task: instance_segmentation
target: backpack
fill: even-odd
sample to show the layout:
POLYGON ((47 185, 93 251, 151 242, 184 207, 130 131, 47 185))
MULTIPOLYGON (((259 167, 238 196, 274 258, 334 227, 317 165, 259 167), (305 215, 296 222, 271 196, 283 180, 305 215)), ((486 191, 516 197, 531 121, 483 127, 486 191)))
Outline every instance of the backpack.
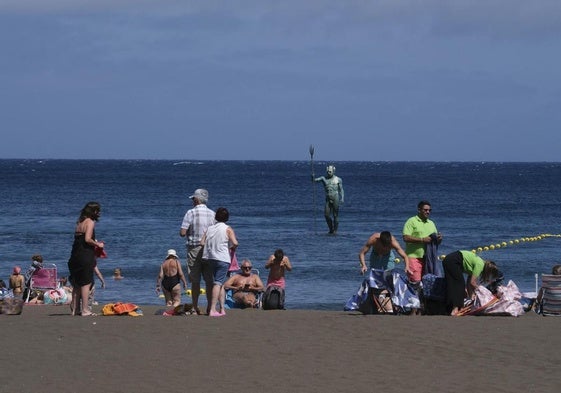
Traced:
POLYGON ((266 310, 284 309, 285 296, 285 292, 283 288, 273 285, 269 285, 266 290, 263 297, 263 309, 266 310))

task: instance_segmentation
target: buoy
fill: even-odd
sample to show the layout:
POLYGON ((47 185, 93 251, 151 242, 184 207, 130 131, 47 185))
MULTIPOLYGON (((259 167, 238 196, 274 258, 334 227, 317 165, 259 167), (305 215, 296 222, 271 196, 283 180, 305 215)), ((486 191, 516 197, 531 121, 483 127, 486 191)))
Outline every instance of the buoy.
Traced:
POLYGON ((523 237, 517 239, 513 239, 508 241, 502 241, 502 242, 483 247, 478 247, 475 249, 470 250, 475 253, 485 251, 493 250, 503 248, 509 245, 513 245, 518 244, 522 242, 532 242, 545 239, 549 237, 557 237, 557 238, 561 237, 561 234, 539 234, 535 236, 523 237))
POLYGON ((159 297, 160 298, 164 298, 165 297, 164 294, 160 294, 159 297))
POLYGON ((188 296, 192 296, 192 291, 191 289, 187 289, 185 292, 186 295, 188 296))
POLYGON ((400 259, 396 257, 394 260, 395 263, 399 263, 402 261, 400 259))
POLYGON ((200 290, 200 294, 204 294, 202 295, 206 294, 206 292, 205 288, 201 288, 200 290))

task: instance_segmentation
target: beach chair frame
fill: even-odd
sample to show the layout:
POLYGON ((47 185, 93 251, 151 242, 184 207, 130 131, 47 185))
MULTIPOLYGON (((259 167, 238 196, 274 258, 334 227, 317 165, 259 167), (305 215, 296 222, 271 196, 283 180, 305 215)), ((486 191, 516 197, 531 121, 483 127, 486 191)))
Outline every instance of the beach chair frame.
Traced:
POLYGON ((392 293, 392 288, 391 284, 388 280, 388 276, 385 270, 371 269, 368 279, 368 298, 372 304, 372 308, 367 307, 363 309, 363 312, 374 314, 397 314, 397 311, 391 299, 392 293))
POLYGON ((540 306, 541 310, 541 314, 544 316, 561 316, 561 275, 542 274, 542 286, 543 294, 540 306))
POLYGON ((53 263, 44 263, 42 264, 33 264, 28 273, 28 277, 26 277, 26 287, 24 293, 24 302, 29 302, 31 293, 36 290, 44 292, 48 290, 57 289, 58 285, 57 266, 53 263))

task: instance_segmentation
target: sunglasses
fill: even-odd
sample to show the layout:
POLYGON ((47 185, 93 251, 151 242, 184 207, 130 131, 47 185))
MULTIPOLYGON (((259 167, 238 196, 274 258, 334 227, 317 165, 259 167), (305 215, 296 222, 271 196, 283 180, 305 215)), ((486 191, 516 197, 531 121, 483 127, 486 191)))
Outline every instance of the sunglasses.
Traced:
POLYGON ((253 268, 250 266, 242 266, 241 269, 246 270, 250 270, 253 268))

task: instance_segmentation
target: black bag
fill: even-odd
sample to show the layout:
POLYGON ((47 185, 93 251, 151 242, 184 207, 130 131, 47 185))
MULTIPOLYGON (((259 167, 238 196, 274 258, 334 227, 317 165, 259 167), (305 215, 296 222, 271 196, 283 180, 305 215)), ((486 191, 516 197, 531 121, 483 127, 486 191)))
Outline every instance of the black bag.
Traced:
POLYGON ((263 298, 263 309, 266 310, 284 309, 285 293, 284 289, 277 286, 271 285, 266 288, 263 298))

